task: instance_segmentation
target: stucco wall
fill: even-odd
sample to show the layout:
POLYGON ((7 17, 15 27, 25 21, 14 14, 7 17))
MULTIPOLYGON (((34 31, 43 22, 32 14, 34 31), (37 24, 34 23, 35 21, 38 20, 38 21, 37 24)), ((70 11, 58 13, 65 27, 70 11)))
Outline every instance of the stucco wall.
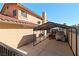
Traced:
MULTIPOLYGON (((29 26, 29 25, 25 27, 20 25, 13 24, 9 24, 5 23, 7 24, 3 23, 0 23, 0 29, 1 27, 0 32, 0 37, 1 35, 0 40, 0 41, 12 47, 17 48, 17 47, 23 36, 31 35, 33 34, 33 28, 29 26), (4 29, 3 30, 3 28, 4 28, 4 29)), ((4 8, 4 11, 2 13, 6 14, 8 12, 9 16, 12 16, 13 18, 13 10, 16 10, 17 11, 17 15, 16 18, 18 18, 20 20, 24 20, 37 24, 38 20, 39 21, 42 23, 42 19, 41 21, 38 17, 37 19, 36 17, 31 15, 27 13, 27 17, 25 17, 21 16, 21 9, 18 9, 20 8, 15 5, 8 5, 8 11, 6 10, 4 8)), ((36 32, 37 35, 38 33, 37 37, 38 36, 40 32, 36 32)), ((33 36, 29 36, 31 37, 33 36)), ((7 6, 6 5, 6 7, 7 7, 7 6)), ((25 40, 24 39, 24 41, 25 41, 25 40)))
POLYGON ((72 32, 72 48, 74 53, 76 54, 76 33, 72 32))
POLYGON ((30 41, 31 41, 33 40, 30 38, 33 38, 33 28, 29 27, 28 25, 25 27, 21 25, 14 24, 4 23, 0 23, 0 42, 4 42, 3 43, 14 48, 16 48, 21 45, 25 44, 26 44, 30 41), (20 43, 21 43, 21 44, 20 45, 20 43), (24 44, 22 44, 22 43, 23 43, 24 44), (31 40, 30 40, 30 39, 31 39, 31 40))
MULTIPOLYGON (((7 5, 6 4, 5 9, 4 12, 1 13, 6 14, 13 17, 13 11, 16 10, 16 15, 18 12, 18 10, 16 5, 11 5, 7 5), (6 9, 7 6, 8 6, 8 9, 6 9)), ((14 17, 18 18, 17 14, 15 17, 14 15, 14 17)))
MULTIPOLYGON (((33 34, 33 30, 31 29, 0 29, 0 42, 2 42, 14 48, 17 48, 19 43, 23 37, 24 36, 33 34)), ((26 39, 27 39, 27 38, 26 37, 26 39)))
POLYGON ((68 33, 70 34, 68 35, 70 47, 71 47, 75 55, 76 55, 76 30, 74 29, 72 29, 72 32, 70 29, 68 33))
POLYGON ((76 55, 76 30, 74 29, 71 30, 73 31, 69 30, 68 34, 69 33, 68 37, 70 46, 72 49, 74 54, 76 55))
POLYGON ((71 32, 69 32, 68 37, 69 43, 71 47, 71 32))
POLYGON ((39 21, 41 22, 40 25, 41 23, 42 25, 42 20, 39 19, 35 17, 28 14, 27 13, 27 17, 28 21, 30 21, 34 23, 38 24, 38 20, 39 21))
POLYGON ((38 21, 40 21, 42 25, 42 19, 41 21, 40 19, 33 16, 27 13, 27 17, 25 17, 21 16, 21 10, 18 10, 18 18, 19 20, 23 20, 28 21, 33 23, 38 24, 38 21))

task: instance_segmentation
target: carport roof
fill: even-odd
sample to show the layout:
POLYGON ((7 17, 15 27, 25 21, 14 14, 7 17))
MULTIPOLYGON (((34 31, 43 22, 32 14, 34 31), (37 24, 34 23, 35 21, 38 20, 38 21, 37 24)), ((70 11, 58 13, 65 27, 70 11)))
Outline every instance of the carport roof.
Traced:
POLYGON ((71 26, 63 25, 65 24, 60 24, 52 22, 49 22, 45 23, 34 28, 34 30, 47 30, 51 28, 58 27, 65 28, 68 29, 66 28, 71 28, 71 26))

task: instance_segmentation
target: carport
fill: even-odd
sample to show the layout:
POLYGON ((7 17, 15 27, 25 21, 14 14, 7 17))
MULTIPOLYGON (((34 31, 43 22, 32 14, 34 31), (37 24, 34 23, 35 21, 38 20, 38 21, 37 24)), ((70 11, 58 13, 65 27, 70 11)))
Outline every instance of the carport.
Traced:
MULTIPOLYGON (((33 29, 33 33, 36 31, 40 31, 41 34, 41 31, 45 31, 55 27, 58 27, 66 29, 72 28, 69 26, 60 24, 52 22, 48 22, 46 23, 45 23, 36 27, 33 29)), ((34 41, 33 44, 34 45, 36 45, 34 41)), ((47 39, 45 37, 42 39, 47 39)), ((40 40, 37 44, 41 42, 40 40)), ((41 40, 41 36, 39 39, 41 40)))
MULTIPOLYGON (((36 31, 44 30, 42 31, 47 30, 48 30, 55 27, 59 27, 65 29, 66 29, 66 33, 68 38, 68 44, 70 48, 73 53, 73 55, 77 55, 78 54, 77 51, 78 53, 77 48, 77 29, 74 27, 69 26, 62 24, 60 24, 52 22, 48 22, 46 23, 45 23, 36 27, 33 29, 33 34, 35 30, 36 31), (75 33, 75 38, 73 38, 73 33, 75 33), (69 33, 70 33, 70 34, 69 35, 69 33)), ((34 41, 33 42, 33 46, 35 46, 36 45, 34 41)), ((40 43, 39 41, 38 45, 40 43)), ((45 37, 44 39, 46 39, 45 37)), ((40 39, 41 39, 41 38, 40 37, 40 39)), ((42 41, 43 41, 43 40, 42 39, 42 41)))
POLYGON ((41 30, 45 30, 56 27, 67 28, 65 29, 71 28, 71 26, 63 25, 65 24, 60 24, 52 22, 48 22, 46 23, 45 23, 34 28, 34 31, 41 30))

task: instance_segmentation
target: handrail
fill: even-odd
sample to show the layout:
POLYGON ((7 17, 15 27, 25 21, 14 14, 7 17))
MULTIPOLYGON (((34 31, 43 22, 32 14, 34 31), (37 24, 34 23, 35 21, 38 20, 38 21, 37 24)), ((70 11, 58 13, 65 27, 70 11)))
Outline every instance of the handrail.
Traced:
POLYGON ((1 42, 0 43, 0 56, 26 56, 26 54, 20 51, 9 46, 1 42))

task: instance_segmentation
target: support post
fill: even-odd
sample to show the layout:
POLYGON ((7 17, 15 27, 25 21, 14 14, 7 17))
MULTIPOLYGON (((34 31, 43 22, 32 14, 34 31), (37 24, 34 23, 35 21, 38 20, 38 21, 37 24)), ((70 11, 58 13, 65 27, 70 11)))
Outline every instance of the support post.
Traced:
POLYGON ((34 45, 34 28, 33 30, 33 47, 34 45))

